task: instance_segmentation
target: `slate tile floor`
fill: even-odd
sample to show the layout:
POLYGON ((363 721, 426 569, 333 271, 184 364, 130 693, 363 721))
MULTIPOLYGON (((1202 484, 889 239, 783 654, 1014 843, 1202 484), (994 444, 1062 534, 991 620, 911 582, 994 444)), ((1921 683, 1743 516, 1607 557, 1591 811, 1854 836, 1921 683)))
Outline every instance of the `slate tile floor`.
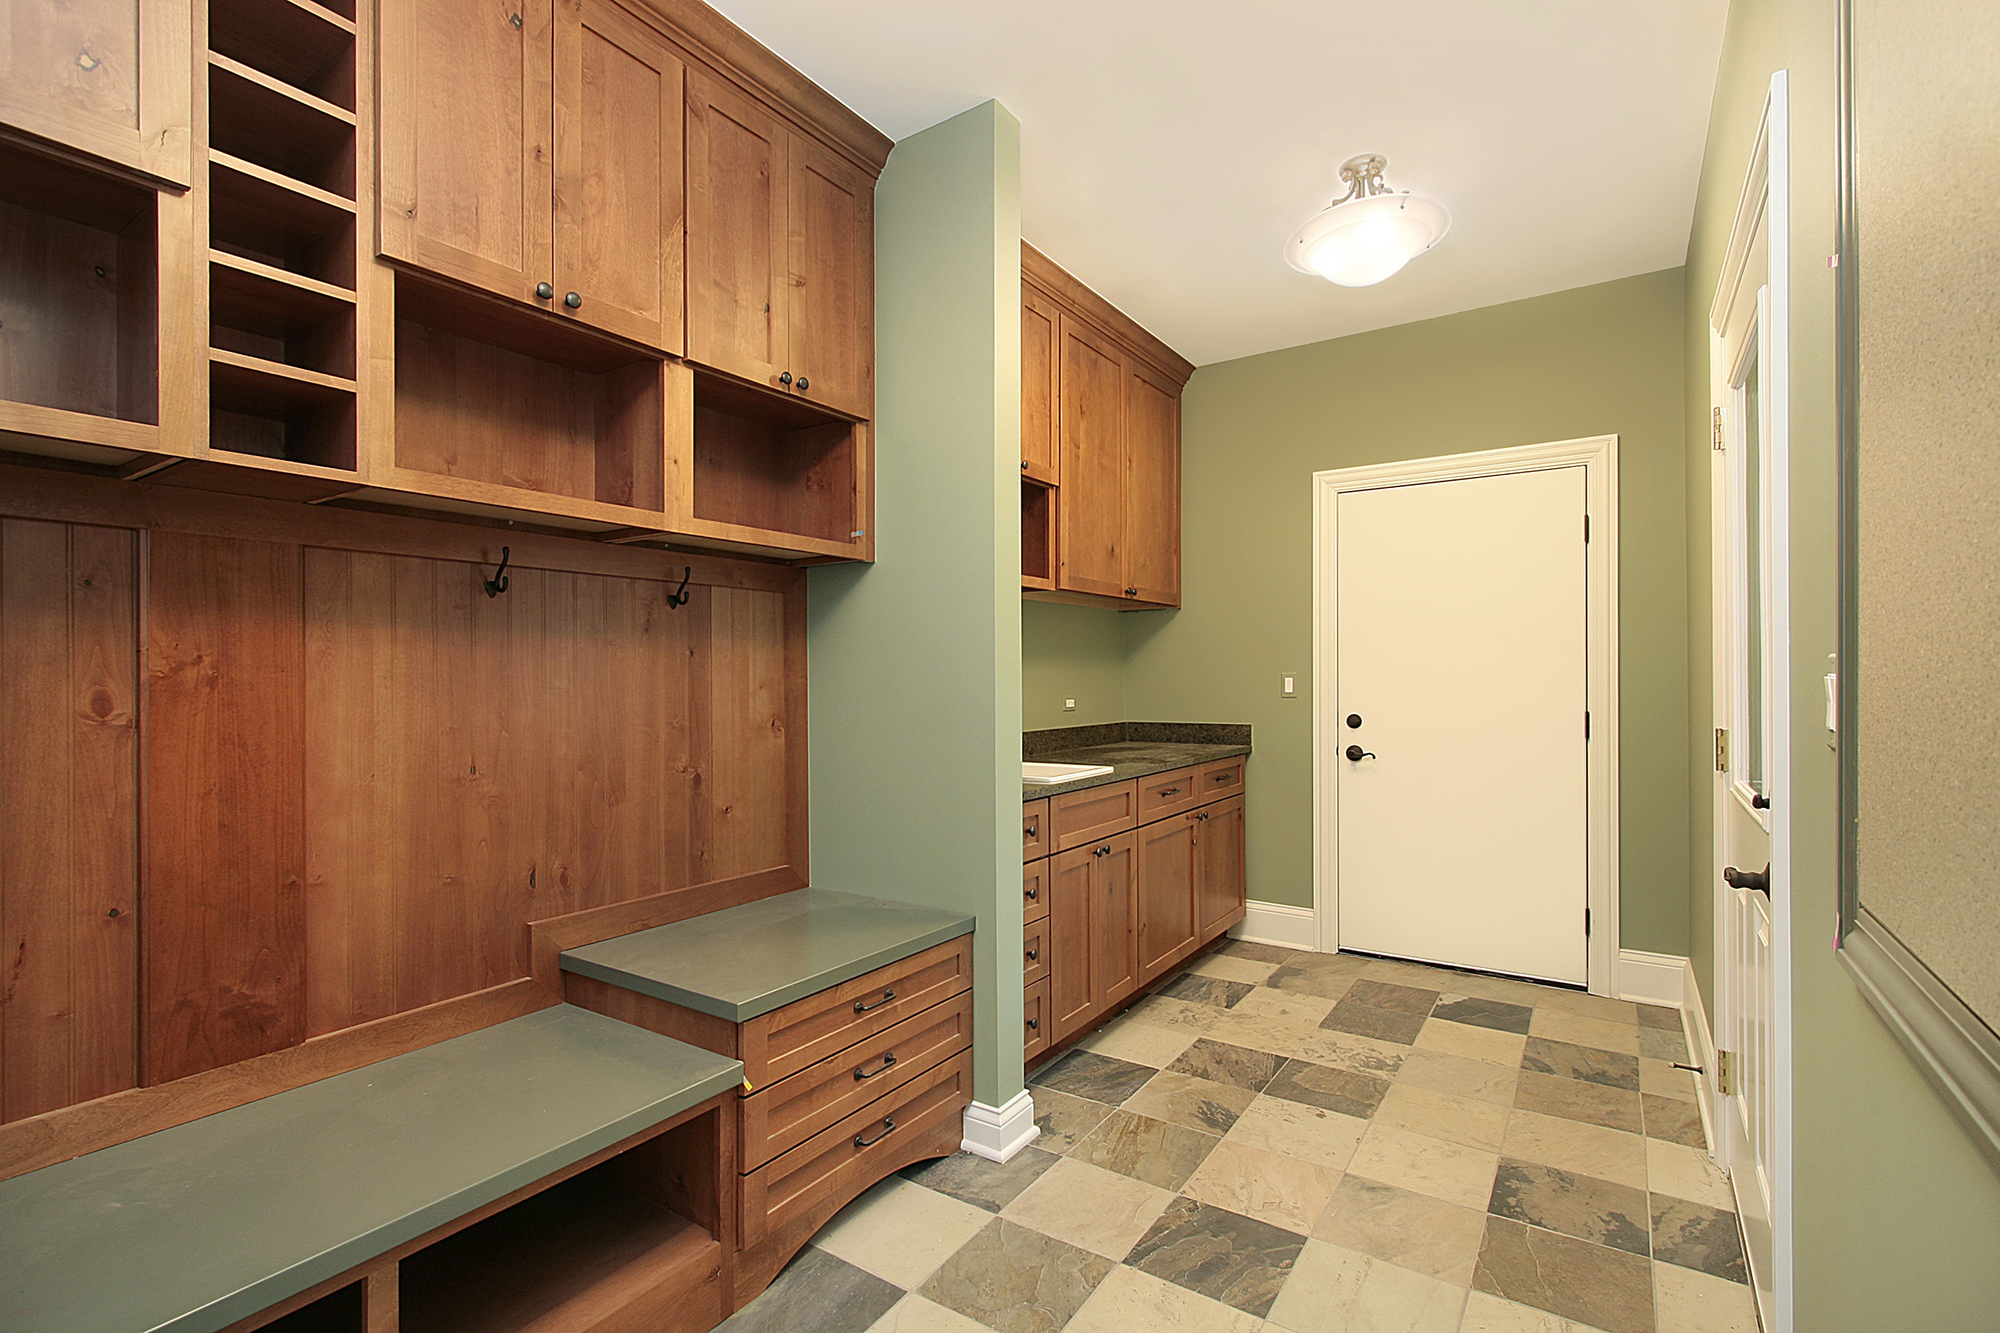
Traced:
POLYGON ((1754 1333, 1756 1322, 1728 1186, 1706 1154, 1691 1078, 1670 1064, 1687 1057, 1677 1012, 1445 969, 1228 942, 1031 1080, 1042 1136, 1004 1166, 960 1153, 886 1180, 830 1222, 766 1294, 723 1326, 730 1333, 1340 1333, 1754 1333))

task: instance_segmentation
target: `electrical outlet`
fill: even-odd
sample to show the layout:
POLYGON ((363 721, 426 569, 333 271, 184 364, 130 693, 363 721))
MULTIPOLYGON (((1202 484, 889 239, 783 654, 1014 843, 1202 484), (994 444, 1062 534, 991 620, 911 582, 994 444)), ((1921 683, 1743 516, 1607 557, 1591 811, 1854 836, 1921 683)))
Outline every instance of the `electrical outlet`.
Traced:
POLYGON ((1297 696, 1296 681, 1296 676, 1291 674, 1281 676, 1281 697, 1292 698, 1297 696))
POLYGON ((1063 711, 1075 711, 1076 707, 1076 700, 1072 698, 1066 698, 1063 702, 1063 711))

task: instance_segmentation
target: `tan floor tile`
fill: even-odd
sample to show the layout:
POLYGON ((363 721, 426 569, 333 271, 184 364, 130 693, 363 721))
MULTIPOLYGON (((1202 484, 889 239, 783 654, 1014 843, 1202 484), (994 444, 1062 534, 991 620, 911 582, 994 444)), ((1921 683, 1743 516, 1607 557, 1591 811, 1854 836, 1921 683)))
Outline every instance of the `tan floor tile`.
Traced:
POLYGON ((1301 1234, 1309 1233, 1339 1183, 1341 1172, 1225 1139, 1211 1152, 1180 1192, 1188 1197, 1301 1234))
POLYGON ((1124 1016, 1127 1020, 1188 1031, 1191 1039, 1205 1034, 1225 1011, 1215 1006, 1186 1001, 1163 995, 1154 995, 1135 1004, 1124 1016))
POLYGON ((1516 1108, 1510 1116, 1502 1149, 1504 1155, 1642 1189, 1648 1184, 1646 1147, 1642 1137, 1612 1128, 1516 1108))
POLYGON ((1161 1069, 1172 1063, 1199 1035, 1186 1029, 1161 1026, 1125 1017, 1107 1026, 1080 1043, 1081 1048, 1101 1055, 1161 1069))
POLYGON ((1124 1110, 1215 1135, 1225 1134, 1239 1115, 1258 1096, 1253 1090, 1195 1076, 1164 1070, 1122 1104, 1124 1110))
POLYGON ((990 1212, 896 1177, 890 1177, 848 1206, 814 1237, 813 1243, 820 1249, 902 1288, 916 1287, 992 1220, 990 1212))
POLYGON ((1473 973, 1452 973, 1445 989, 1456 994, 1525 1005, 1533 1007, 1550 994, 1553 988, 1516 980, 1473 973))
POLYGON ((1371 959, 1363 966, 1361 975, 1366 978, 1437 991, 1455 990, 1457 981, 1461 974, 1447 969, 1437 968, 1423 964, 1384 959, 1371 959))
POLYGON ((1511 1068, 1519 1066, 1527 1038, 1525 1034, 1510 1033, 1448 1021, 1434 1017, 1425 1023, 1413 1044, 1418 1050, 1435 1050, 1464 1057, 1485 1060, 1511 1068))
POLYGON ((1313 1231, 1315 1238, 1460 1286, 1469 1285, 1481 1244, 1486 1218, 1483 1212, 1349 1173, 1343 1177, 1313 1231))
POLYGON ((1638 1025, 1638 1006, 1630 1001, 1554 987, 1539 988, 1537 999, 1537 1006, 1562 1010, 1581 1017, 1632 1025, 1638 1025))
POLYGON ((1279 964, 1215 953, 1209 953, 1189 966, 1188 971, 1261 986, 1279 964))
POLYGON ((1291 1277, 1271 1308, 1268 1326, 1294 1333, 1456 1333, 1465 1298, 1465 1289, 1325 1242, 1308 1240, 1291 1277))
MULTIPOLYGON (((1228 1011, 1203 1035, 1209 1039, 1289 1057, 1299 1045, 1318 1035, 1317 1026, 1300 1019, 1266 1014, 1240 1013, 1233 1009, 1228 1011)), ((1257 993, 1282 994, 1276 991, 1261 990, 1257 993)))
POLYGON ((1588 1017, 1544 1004, 1536 1008, 1530 1024, 1530 1034, 1589 1047, 1635 1056, 1639 1054, 1639 1031, 1635 1019, 1627 1023, 1588 1017))
POLYGON ((1523 1070, 1518 1078, 1515 1105, 1519 1108, 1637 1134, 1643 1131, 1640 1094, 1584 1081, 1523 1070))
POLYGON ((1349 1173, 1419 1192, 1476 1210, 1486 1209, 1499 1159, 1497 1153, 1477 1150, 1383 1124, 1372 1124, 1348 1165, 1349 1173))
POLYGON ((1059 1162, 1000 1211, 1002 1217, 1069 1244, 1121 1262, 1173 1199, 1174 1194, 1139 1180, 1078 1161, 1066 1160, 1059 1162))
POLYGON ((1257 1333, 1263 1322, 1253 1316, 1132 1267, 1121 1265, 1109 1274, 1066 1326, 1063 1333, 1135 1333, 1140 1329, 1162 1333, 1257 1333))
POLYGON ((1302 1037, 1289 1056, 1314 1063, 1382 1078, 1392 1077, 1409 1056, 1409 1046, 1333 1029, 1317 1029, 1302 1037))
POLYGON ((1646 1058, 1640 1060, 1641 1088, 1643 1092, 1672 1097, 1689 1102, 1697 1101, 1696 1077, 1692 1072, 1676 1068, 1671 1062, 1646 1058))
POLYGON ((1375 1124, 1387 1124, 1473 1148, 1496 1152, 1502 1147, 1509 1116, 1508 1106, 1436 1091, 1408 1083, 1393 1084, 1372 1118, 1375 1124))
POLYGON ((1231 1013, 1242 1016, 1263 1016, 1290 1019, 1316 1028, 1331 1010, 1335 1002, 1328 998, 1274 989, 1267 986, 1260 987, 1239 1001, 1231 1013))
POLYGON ((1648 1185, 1652 1192, 1665 1194, 1734 1213, 1736 1206, 1728 1180, 1706 1151, 1656 1139, 1647 1139, 1648 1185))
POLYGON ((1239 1117, 1224 1140, 1338 1171, 1344 1169, 1367 1129, 1369 1121, 1284 1098, 1260 1095, 1239 1117))
POLYGON ((1072 1151, 1066 1160, 1086 1162, 1170 1190, 1177 1190, 1188 1179, 1220 1139, 1216 1136, 1116 1109, 1072 1151))
POLYGON ((1395 1075, 1395 1081, 1440 1092, 1508 1105, 1513 1102, 1519 1071, 1490 1061, 1474 1059, 1441 1051, 1412 1048, 1395 1075))
POLYGON ((868 1329, 867 1333, 992 1333, 985 1326, 957 1312, 936 1304, 914 1293, 909 1293, 868 1329))
POLYGON ((1480 1291, 1474 1291, 1469 1295, 1459 1333, 1602 1333, 1590 1326, 1480 1291))
POLYGON ((1758 1333, 1758 1322, 1751 1287, 1667 1262, 1653 1265, 1658 1333, 1758 1333))

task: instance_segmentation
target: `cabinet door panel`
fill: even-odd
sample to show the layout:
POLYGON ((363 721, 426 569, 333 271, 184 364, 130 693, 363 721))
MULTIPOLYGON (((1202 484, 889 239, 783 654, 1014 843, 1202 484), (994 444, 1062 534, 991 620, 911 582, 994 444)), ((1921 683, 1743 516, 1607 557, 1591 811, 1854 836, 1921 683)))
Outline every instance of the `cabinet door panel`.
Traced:
POLYGON ((687 75, 687 356, 701 364, 775 387, 788 359, 787 319, 789 135, 778 121, 733 88, 695 70, 687 75))
POLYGON ((1128 832, 1106 841, 1109 851, 1097 859, 1093 874, 1091 936, 1093 986, 1095 991, 1095 1012, 1100 1014, 1130 996, 1138 986, 1136 834, 1128 832))
POLYGON ((381 0, 379 248, 389 258, 501 295, 546 307, 534 294, 537 283, 552 280, 553 7, 550 0, 381 0))
POLYGON ((558 8, 555 70, 556 166, 555 170, 556 312, 672 353, 682 348, 683 189, 682 128, 684 68, 660 35, 606 0, 587 0, 558 8), (582 303, 572 310, 562 299, 572 290, 582 303))
POLYGON ((15 0, 0 15, 0 122, 179 186, 190 183, 190 9, 185 0, 15 0))
POLYGON ((1092 980, 1093 950, 1091 946, 1094 871, 1098 860, 1087 846, 1048 859, 1050 914, 1046 927, 1051 966, 1050 985, 1050 1040, 1060 1042, 1086 1024, 1096 1012, 1096 995, 1092 980))
POLYGON ((1051 298, 1031 288, 1024 288, 1022 315, 1022 377, 1021 458, 1023 475, 1055 485, 1060 481, 1058 437, 1059 369, 1059 309, 1051 298))
POLYGON ((1180 950, 1192 943, 1195 935, 1196 830, 1199 826, 1191 814, 1182 814, 1142 827, 1137 834, 1138 927, 1139 971, 1142 982, 1161 973, 1180 950))
POLYGON ((794 375, 793 392, 836 410, 864 418, 873 415, 873 352, 872 183, 865 174, 813 142, 793 135, 790 178, 789 367, 794 375))
POLYGON ((1114 343, 1065 315, 1060 326, 1061 426, 1061 472, 1064 482, 1058 497, 1060 589, 1123 597, 1125 588, 1122 546, 1124 531, 1124 360, 1114 343))
POLYGON ((1125 586, 1136 589, 1135 600, 1174 606, 1179 602, 1180 562, 1180 404, 1176 385, 1152 369, 1137 361, 1129 362, 1125 383, 1126 451, 1124 525, 1125 586))
POLYGON ((1200 822, 1197 834, 1196 923, 1198 935, 1205 939, 1222 931, 1245 906, 1245 825, 1244 798, 1239 795, 1203 808, 1195 814, 1208 816, 1200 822))

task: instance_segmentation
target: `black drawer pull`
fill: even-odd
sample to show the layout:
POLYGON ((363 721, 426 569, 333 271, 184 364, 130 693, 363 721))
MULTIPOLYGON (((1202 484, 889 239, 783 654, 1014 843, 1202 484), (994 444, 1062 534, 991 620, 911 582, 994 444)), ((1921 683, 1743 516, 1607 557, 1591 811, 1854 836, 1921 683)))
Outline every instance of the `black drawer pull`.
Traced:
POLYGON ((1180 793, 1181 788, 1178 786, 1161 789, 1158 793, 1162 797, 1175 795, 1180 793))
POLYGON ((891 988, 886 988, 882 999, 872 1004, 859 1001, 854 1002, 854 1012, 858 1014, 868 1012, 890 1002, 895 999, 895 991, 891 988))
POLYGON ((871 1071, 858 1067, 854 1071, 854 1077, 856 1081, 864 1081, 874 1077, 894 1066, 897 1062, 897 1058, 894 1052, 886 1052, 883 1057, 881 1065, 871 1071))
POLYGON ((1039 1030, 1039 1018, 1031 1018, 1026 1020, 1026 1026, 1031 1030, 1039 1030))
POLYGON ((896 1126, 893 1116, 885 1118, 883 1122, 884 1127, 882 1131, 873 1137, 857 1136, 854 1141, 854 1147, 859 1148, 867 1148, 887 1137, 894 1132, 896 1126))
POLYGON ((1024 831, 1024 840, 1036 838, 1039 836, 1039 828, 1038 823, 1027 825, 1024 831))
POLYGON ((1030 962, 1037 961, 1039 956, 1039 952, 1038 948, 1030 948, 1026 950, 1026 959, 1030 962))
POLYGON ((1038 900, 1038 896, 1039 892, 1038 888, 1025 889, 1025 896, 1027 900, 1032 901, 1038 900))

